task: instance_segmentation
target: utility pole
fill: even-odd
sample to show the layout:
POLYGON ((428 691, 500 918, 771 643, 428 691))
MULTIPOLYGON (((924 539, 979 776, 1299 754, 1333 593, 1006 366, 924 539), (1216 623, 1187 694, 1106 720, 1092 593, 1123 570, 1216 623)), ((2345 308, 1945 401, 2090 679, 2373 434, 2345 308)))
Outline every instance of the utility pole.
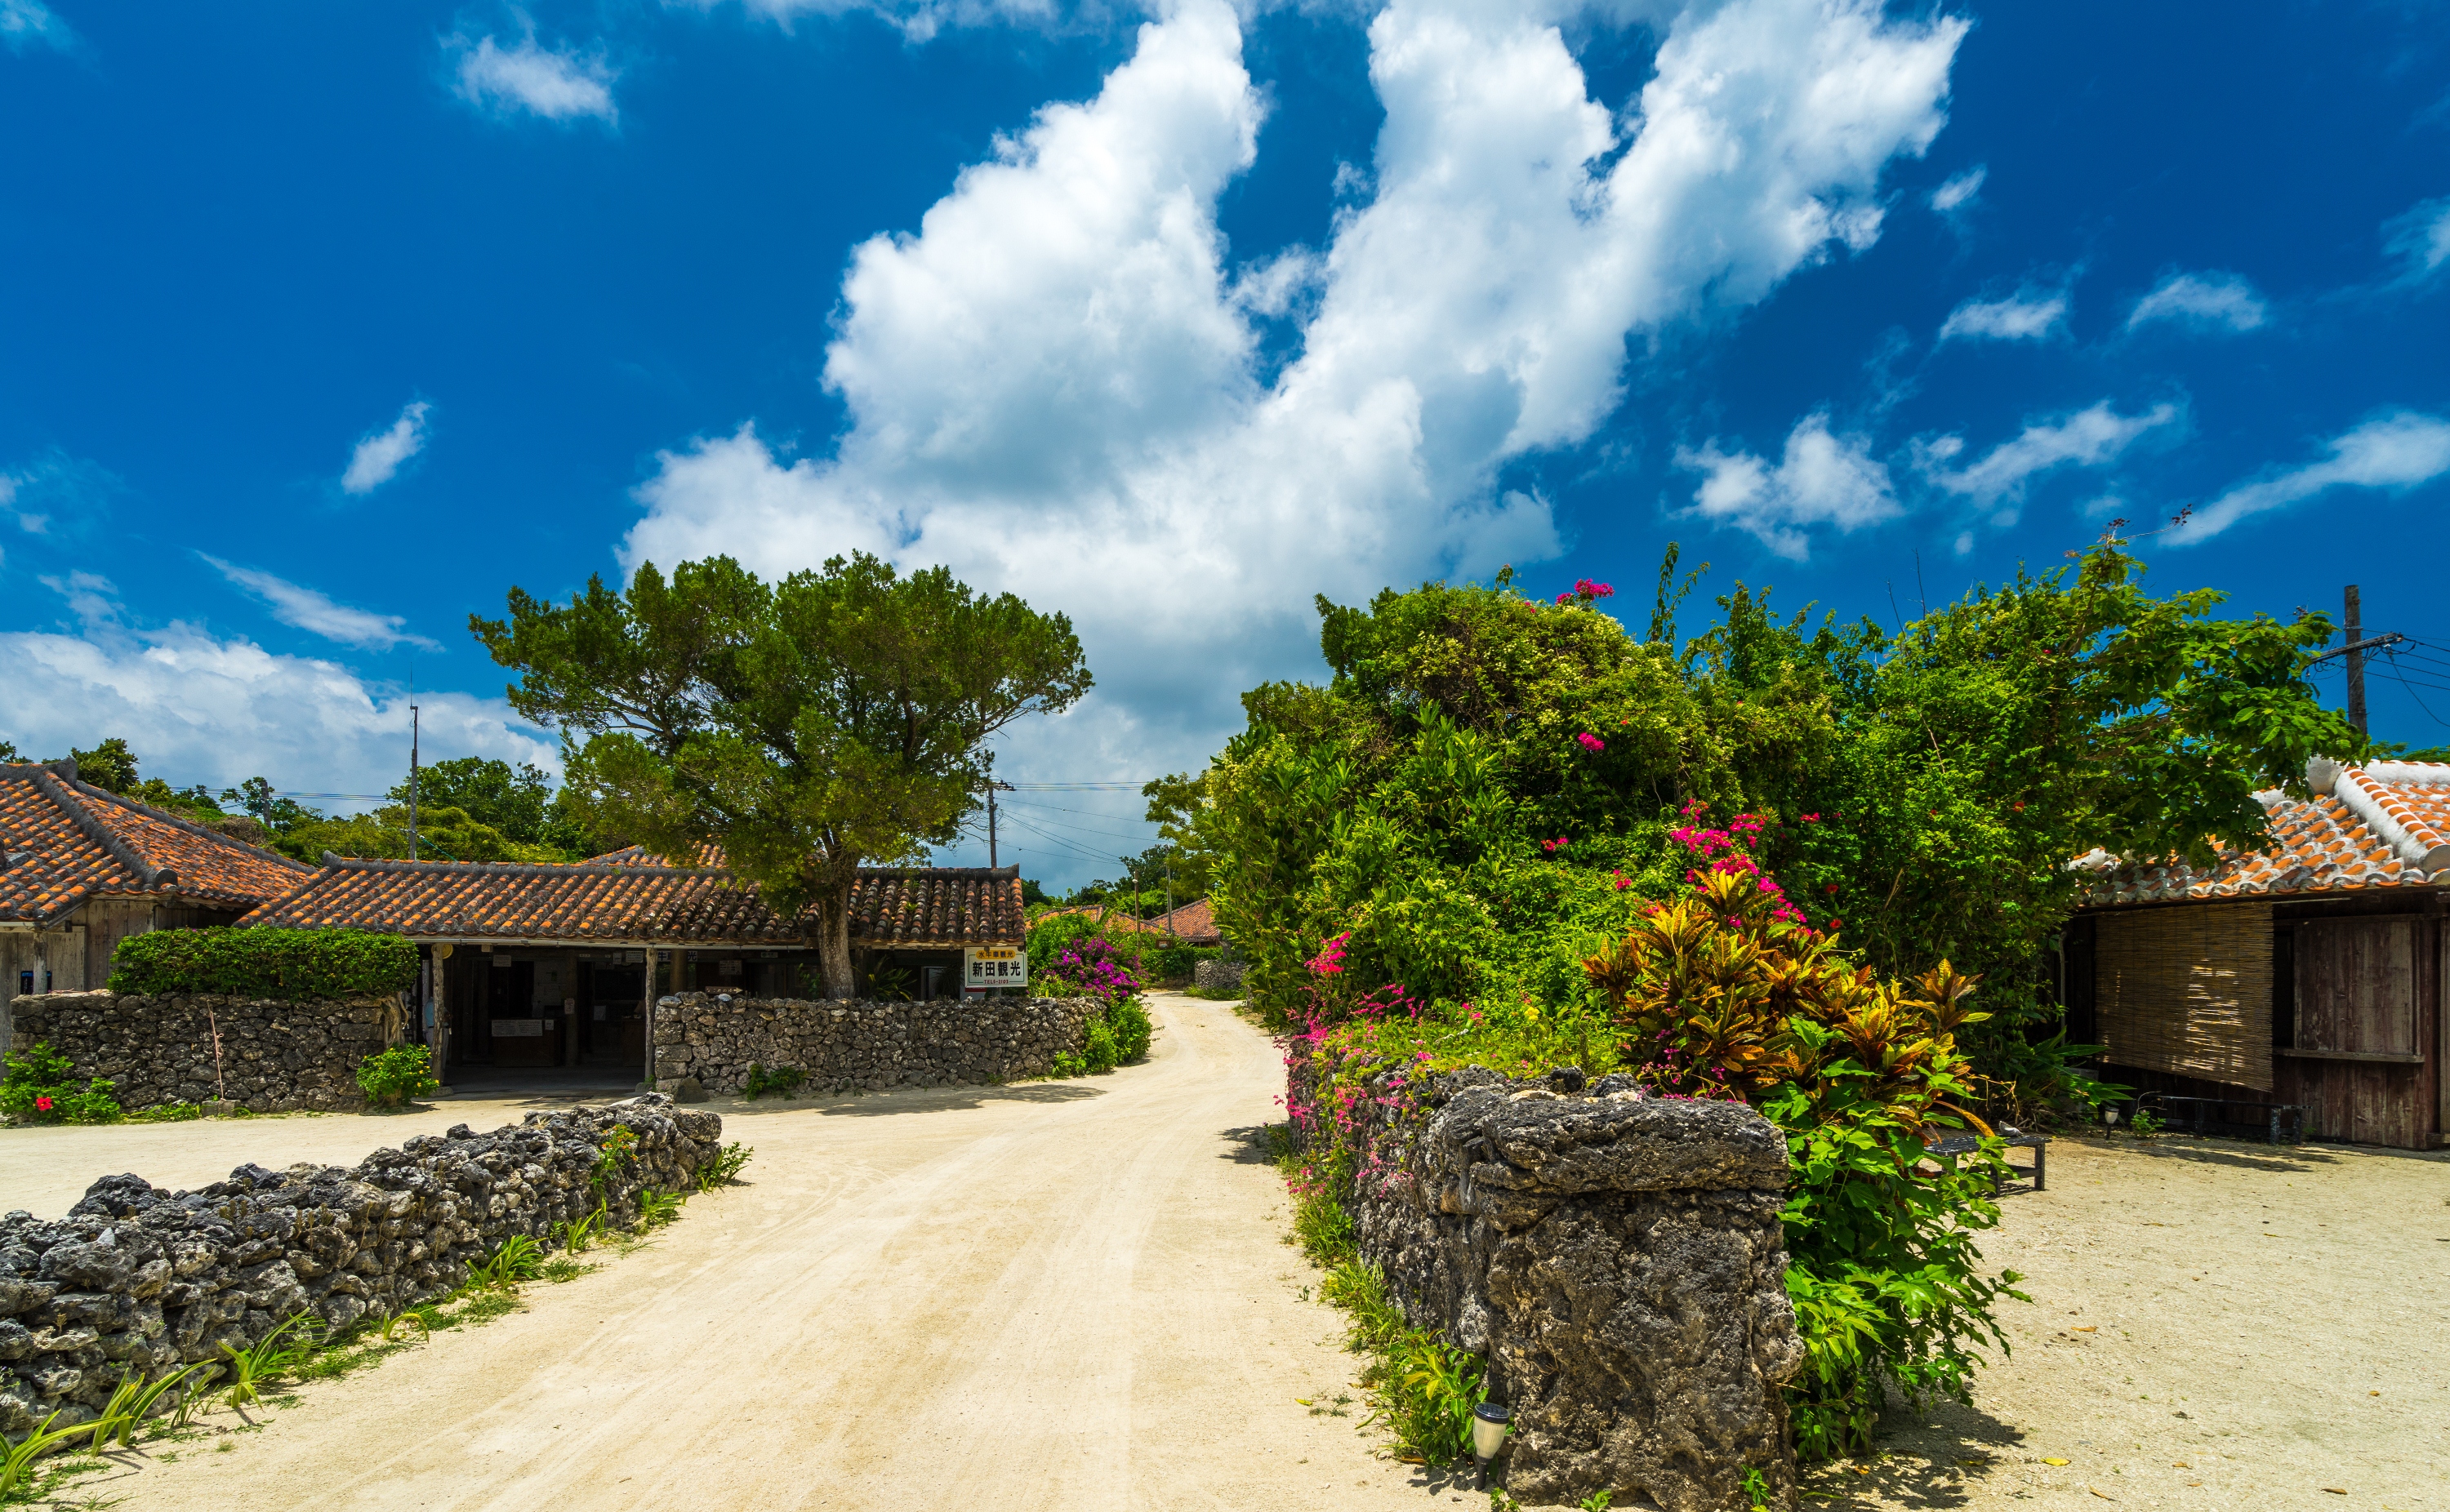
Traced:
POLYGON ((2358 585, 2348 585, 2344 596, 2346 693, 2347 718, 2361 737, 2368 735, 2367 712, 2361 629, 2361 598, 2358 585))
POLYGON ((1178 933, 1174 916, 1174 909, 1171 875, 1171 856, 1170 851, 1166 858, 1165 870, 1166 912, 1169 937, 1176 937, 1178 933))
POLYGON ((999 781, 992 776, 992 752, 987 756, 988 769, 986 780, 989 839, 990 869, 997 868, 999 858, 997 814, 997 790, 1014 790, 1010 784, 999 781))
POLYGON ((412 702, 412 760, 410 788, 410 815, 409 837, 412 862, 418 858, 418 796, 420 712, 418 705, 412 702))

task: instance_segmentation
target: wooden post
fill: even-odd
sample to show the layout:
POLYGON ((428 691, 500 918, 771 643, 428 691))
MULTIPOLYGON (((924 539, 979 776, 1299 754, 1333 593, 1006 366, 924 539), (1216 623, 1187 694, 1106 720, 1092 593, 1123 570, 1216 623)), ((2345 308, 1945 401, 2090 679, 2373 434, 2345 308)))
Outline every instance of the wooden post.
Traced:
POLYGON ((450 1006, 448 998, 446 962, 453 953, 453 946, 446 942, 433 946, 430 953, 430 965, 435 1020, 431 1070, 437 1079, 447 1082, 448 1053, 450 1042, 450 1006))
POLYGON ((654 1039, 655 1019, 654 1007, 659 995, 657 952, 650 946, 644 951, 645 972, 645 994, 642 1009, 645 1068, 643 1081, 639 1091, 654 1092, 656 1053, 654 1039))

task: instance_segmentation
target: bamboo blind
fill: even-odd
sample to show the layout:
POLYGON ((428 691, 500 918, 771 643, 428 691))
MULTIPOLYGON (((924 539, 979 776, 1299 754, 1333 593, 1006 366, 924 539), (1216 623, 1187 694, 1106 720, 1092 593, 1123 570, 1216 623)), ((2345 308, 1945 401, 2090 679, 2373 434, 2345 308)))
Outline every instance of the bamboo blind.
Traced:
POLYGON ((2100 1034, 2113 1064, 2191 1076, 2265 1091, 2272 1089, 2272 905, 2265 902, 2182 905, 2097 915, 2096 980, 2100 1034))

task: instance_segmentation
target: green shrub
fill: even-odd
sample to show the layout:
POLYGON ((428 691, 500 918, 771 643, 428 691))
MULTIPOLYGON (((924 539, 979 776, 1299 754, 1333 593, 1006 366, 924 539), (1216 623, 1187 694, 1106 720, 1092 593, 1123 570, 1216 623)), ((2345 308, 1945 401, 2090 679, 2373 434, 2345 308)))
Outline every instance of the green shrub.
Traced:
POLYGON ((753 1061, 749 1069, 741 1095, 749 1101, 768 1094, 777 1094, 788 1099, 806 1080, 806 1074, 801 1068, 787 1066, 768 1069, 753 1061))
POLYGON ((393 1109, 439 1090, 440 1084, 432 1073, 429 1049, 420 1045, 397 1045, 366 1057, 356 1070, 355 1078, 371 1105, 393 1109))
POLYGON ((115 1083, 107 1078, 93 1077, 82 1091, 72 1085, 73 1066, 47 1042, 37 1042, 25 1054, 5 1056, 5 1076, 0 1076, 0 1112, 17 1122, 49 1124, 99 1124, 118 1122, 125 1115, 114 1095, 115 1083))
POLYGON ((1086 1027, 1082 1056, 1087 1069, 1091 1074, 1100 1074, 1111 1071, 1119 1063, 1121 1057, 1113 1031, 1101 1017, 1092 1017, 1086 1027))
POLYGON ((1968 1401, 1982 1345, 2009 1346, 1993 1313, 1999 1298, 2020 1298, 2013 1270, 1985 1275, 1972 1235, 1998 1222, 1991 1183, 2001 1165, 1995 1138, 1967 1158, 1928 1156, 1928 1138, 1972 1123, 1973 1076, 1957 1037, 1989 1017, 1973 1009, 1975 982, 1943 962, 1911 982, 1884 980, 1839 948, 1835 935, 1807 925, 1752 855, 1762 820, 1740 814, 1724 831, 1701 826, 1696 809, 1677 834, 1701 866, 1685 897, 1650 908, 1620 942, 1585 962, 1592 984, 1615 1014, 1624 1063, 1661 1094, 1747 1101, 1786 1134, 1794 1173, 1782 1217, 1791 1264, 1787 1280, 1807 1351, 1808 1370, 1789 1389, 1799 1455, 1813 1461, 1866 1451, 1889 1385, 1918 1407, 1933 1393, 1968 1401))
POLYGON ((1144 1006, 1138 998, 1127 998, 1107 1007, 1102 1016, 1114 1041, 1118 1064, 1139 1061, 1147 1056, 1153 1033, 1153 1025, 1144 1006))
POLYGON ((148 931, 125 938, 115 951, 107 986, 114 993, 153 995, 196 994, 301 1000, 384 995, 411 987, 418 979, 418 960, 416 944, 403 937, 353 930, 303 930, 218 927, 148 931))

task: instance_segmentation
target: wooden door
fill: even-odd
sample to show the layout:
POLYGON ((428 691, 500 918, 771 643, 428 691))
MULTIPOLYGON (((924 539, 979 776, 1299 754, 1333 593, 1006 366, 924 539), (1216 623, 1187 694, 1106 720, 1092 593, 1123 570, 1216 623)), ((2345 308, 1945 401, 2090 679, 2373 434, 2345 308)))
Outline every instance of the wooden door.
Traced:
POLYGON ((2325 1137, 2407 1148, 2423 1147, 2433 1110, 2419 1105, 2425 1057, 2419 1040, 2420 1008, 2425 982, 2425 921, 2410 917, 2304 921, 2295 928, 2295 1044, 2283 1054, 2298 1062, 2301 1099, 2306 1104, 2308 1132, 2325 1137))

